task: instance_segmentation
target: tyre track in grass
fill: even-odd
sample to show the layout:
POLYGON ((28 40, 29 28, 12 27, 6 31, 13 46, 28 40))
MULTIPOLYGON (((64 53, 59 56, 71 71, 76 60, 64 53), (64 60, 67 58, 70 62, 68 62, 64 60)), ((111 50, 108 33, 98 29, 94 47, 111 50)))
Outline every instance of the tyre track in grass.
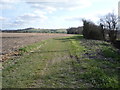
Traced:
MULTIPOLYGON (((77 46, 76 39, 74 40, 70 39, 70 38, 65 41, 64 42, 65 37, 63 40, 59 40, 59 39, 51 41, 55 43, 51 43, 49 42, 49 46, 43 50, 49 50, 49 54, 53 55, 52 56, 52 58, 47 60, 46 64, 41 73, 40 74, 40 78, 34 83, 29 87, 36 88, 64 88, 65 86, 65 88, 86 87, 90 85, 88 84, 83 82, 81 78, 81 80, 76 77, 78 70, 78 69, 76 69, 75 64, 80 62, 77 61, 79 61, 77 55, 72 54, 75 53, 76 50, 72 50, 75 49, 76 49, 76 44, 77 46), (52 44, 52 48, 47 49, 49 48, 48 47, 51 47, 52 44), (74 43, 72 43, 73 41, 74 43), (75 44, 75 47, 74 45, 75 44)), ((46 55, 48 55, 48 53, 43 54, 46 55)), ((81 70, 79 70, 79 71, 83 71, 81 70)), ((46 45, 48 45, 47 43, 46 45)))
MULTIPOLYGON (((49 54, 50 58, 52 55, 52 58, 47 60, 46 64, 45 65, 45 66, 40 74, 41 77, 44 77, 46 74, 46 72, 50 72, 50 68, 54 66, 56 64, 58 64, 64 61, 65 62, 70 59, 69 54, 68 56, 69 51, 66 47, 66 43, 65 42, 63 43, 62 41, 55 40, 55 39, 46 44, 47 45, 49 46, 45 46, 43 47, 48 47, 43 50, 45 51, 41 50, 39 51, 42 52, 46 52, 46 51, 49 53, 44 53, 44 57, 45 56, 49 54)), ((40 78, 39 80, 38 80, 31 86, 34 87, 40 87, 38 86, 41 82, 40 78)))

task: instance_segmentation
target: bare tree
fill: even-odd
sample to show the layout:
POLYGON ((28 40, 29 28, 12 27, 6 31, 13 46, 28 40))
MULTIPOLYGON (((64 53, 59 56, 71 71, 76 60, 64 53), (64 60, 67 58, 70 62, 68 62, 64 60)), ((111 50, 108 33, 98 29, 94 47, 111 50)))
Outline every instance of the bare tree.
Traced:
POLYGON ((108 14, 104 16, 101 18, 100 19, 100 23, 102 27, 103 25, 103 29, 107 29, 108 31, 109 39, 112 43, 113 42, 116 40, 117 34, 117 25, 118 19, 117 15, 116 15, 113 13, 108 13, 108 14))

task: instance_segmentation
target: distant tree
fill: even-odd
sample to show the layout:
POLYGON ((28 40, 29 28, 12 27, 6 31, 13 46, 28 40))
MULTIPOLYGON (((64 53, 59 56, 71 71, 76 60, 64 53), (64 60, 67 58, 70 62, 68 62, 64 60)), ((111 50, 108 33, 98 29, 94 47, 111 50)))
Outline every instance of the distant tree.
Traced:
POLYGON ((100 24, 103 29, 103 34, 105 38, 104 31, 104 29, 107 29, 108 31, 109 39, 111 42, 115 42, 117 37, 117 22, 118 18, 117 15, 116 15, 113 13, 108 13, 108 14, 104 16, 101 18, 100 19, 100 24))

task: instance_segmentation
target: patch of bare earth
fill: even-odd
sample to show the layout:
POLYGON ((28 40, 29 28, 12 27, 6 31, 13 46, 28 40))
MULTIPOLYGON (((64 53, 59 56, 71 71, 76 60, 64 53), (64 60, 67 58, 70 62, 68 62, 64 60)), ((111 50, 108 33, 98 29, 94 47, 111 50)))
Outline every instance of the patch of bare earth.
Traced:
POLYGON ((38 42, 43 41, 41 40, 45 40, 51 38, 61 37, 68 36, 72 36, 69 34, 70 35, 66 34, 56 34, 42 33, 2 33, 2 35, 0 37, 2 41, 2 51, 1 49, 0 54, 2 58, 2 60, 5 60, 9 58, 9 56, 14 55, 18 55, 17 49, 18 50, 20 48, 25 46, 28 45, 38 42))

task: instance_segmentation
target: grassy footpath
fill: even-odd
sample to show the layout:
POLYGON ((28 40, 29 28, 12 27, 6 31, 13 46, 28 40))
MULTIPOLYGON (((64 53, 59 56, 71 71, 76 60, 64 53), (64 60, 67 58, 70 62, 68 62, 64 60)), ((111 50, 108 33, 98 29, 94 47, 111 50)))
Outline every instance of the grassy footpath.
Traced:
POLYGON ((26 88, 30 87, 35 88, 84 88, 95 87, 99 88, 102 87, 107 88, 105 87, 119 88, 119 79, 118 74, 119 76, 118 69, 119 65, 120 67, 119 59, 120 61, 120 56, 117 52, 117 49, 114 48, 108 43, 100 41, 95 41, 89 40, 87 41, 80 36, 70 36, 72 37, 58 38, 46 40, 42 42, 31 45, 24 48, 20 48, 21 53, 23 56, 19 58, 15 59, 13 59, 3 62, 3 88, 26 88), (89 43, 91 45, 91 41, 93 45, 88 47, 89 43), (100 51, 99 53, 97 52, 100 51))

